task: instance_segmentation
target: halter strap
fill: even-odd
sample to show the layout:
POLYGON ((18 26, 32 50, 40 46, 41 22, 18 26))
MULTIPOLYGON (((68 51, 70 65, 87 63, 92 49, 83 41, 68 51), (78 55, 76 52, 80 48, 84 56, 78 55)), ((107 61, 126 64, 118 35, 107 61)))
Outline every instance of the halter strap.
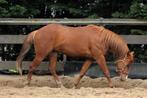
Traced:
POLYGON ((127 63, 125 63, 126 57, 123 59, 122 59, 115 61, 115 63, 122 62, 125 64, 127 63))

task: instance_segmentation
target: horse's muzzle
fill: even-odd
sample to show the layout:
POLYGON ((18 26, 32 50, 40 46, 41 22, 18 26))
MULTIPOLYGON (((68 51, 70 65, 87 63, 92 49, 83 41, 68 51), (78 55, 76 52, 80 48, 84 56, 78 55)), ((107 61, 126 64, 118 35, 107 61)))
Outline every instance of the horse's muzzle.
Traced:
POLYGON ((121 81, 126 81, 128 79, 128 75, 121 75, 120 78, 121 81))

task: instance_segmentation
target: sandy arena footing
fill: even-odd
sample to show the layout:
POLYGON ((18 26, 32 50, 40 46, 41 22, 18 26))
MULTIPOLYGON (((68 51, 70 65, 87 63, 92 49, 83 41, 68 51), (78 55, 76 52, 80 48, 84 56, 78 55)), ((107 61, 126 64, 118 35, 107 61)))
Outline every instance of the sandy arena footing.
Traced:
POLYGON ((26 76, 16 76, 12 75, 10 76, 4 75, 0 75, 0 98, 147 98, 147 80, 135 79, 128 79, 127 81, 123 82, 120 81, 118 77, 116 77, 112 78, 113 84, 115 87, 113 88, 109 88, 107 82, 107 80, 103 77, 92 79, 88 77, 85 76, 80 82, 78 89, 73 89, 73 82, 76 76, 74 77, 64 76, 60 76, 61 79, 63 84, 66 88, 57 88, 57 86, 52 76, 37 76, 33 75, 31 86, 26 86, 26 76))

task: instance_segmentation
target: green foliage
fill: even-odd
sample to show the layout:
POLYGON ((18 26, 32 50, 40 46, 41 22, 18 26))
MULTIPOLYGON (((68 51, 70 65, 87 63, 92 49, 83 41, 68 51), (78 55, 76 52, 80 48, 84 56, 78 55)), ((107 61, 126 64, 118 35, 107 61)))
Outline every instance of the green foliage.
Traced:
POLYGON ((67 4, 61 3, 60 2, 58 3, 53 4, 55 3, 51 4, 49 4, 47 5, 48 9, 47 11, 51 11, 50 16, 54 18, 55 17, 62 17, 63 16, 67 18, 78 17, 85 17, 86 15, 85 10, 80 9, 79 7, 74 5, 73 3, 73 5, 69 4, 65 5, 67 4), (51 14, 55 13, 54 14, 54 15, 51 14))
POLYGON ((138 29, 131 29, 131 31, 130 31, 132 35, 147 35, 147 31, 145 31, 138 29))
POLYGON ((69 8, 69 13, 73 15, 74 16, 84 16, 84 13, 82 11, 75 8, 69 8))
POLYGON ((30 9, 25 12, 26 14, 23 16, 31 18, 35 18, 35 15, 36 17, 39 13, 40 15, 40 11, 41 10, 37 9, 31 8, 33 9, 30 9))
POLYGON ((96 14, 91 14, 93 15, 89 15, 88 18, 98 18, 100 17, 96 14))
POLYGON ((26 8, 19 5, 14 5, 16 6, 11 6, 9 9, 9 13, 11 16, 12 17, 23 17, 23 16, 27 10, 26 8))
POLYGON ((113 17, 118 18, 142 18, 146 19, 147 17, 147 4, 143 3, 139 0, 125 0, 121 1, 115 0, 67 0, 63 1, 61 0, 48 0, 50 1, 44 0, 37 0, 33 1, 25 0, 0 0, 0 17, 36 17, 41 18, 45 17, 52 18, 65 18, 63 17, 70 18, 77 18, 75 17, 82 18, 97 18, 101 17, 105 18, 109 18, 113 17))
POLYGON ((8 12, 6 8, 3 8, 9 3, 5 0, 0 0, 0 16, 5 17, 9 16, 8 15, 8 12))
POLYGON ((9 15, 9 13, 7 9, 0 7, 0 17, 8 17, 9 15))
POLYGON ((26 8, 22 6, 17 4, 15 5, 10 5, 9 2, 8 2, 5 0, 0 0, 0 17, 23 17, 23 16, 27 10, 26 8))
POLYGON ((130 6, 128 10, 123 10, 120 12, 121 11, 117 11, 113 13, 112 12, 112 16, 116 18, 136 18, 141 19, 139 18, 143 19, 147 19, 147 4, 145 4, 142 2, 139 1, 141 0, 133 0, 133 1, 130 6))
POLYGON ((116 12, 111 14, 113 15, 112 16, 116 18, 126 18, 126 14, 121 12, 116 12))
POLYGON ((5 0, 0 0, 0 5, 7 4, 9 3, 5 0))
POLYGON ((138 3, 137 2, 133 3, 130 7, 130 9, 129 13, 130 11, 129 15, 130 17, 135 18, 146 18, 147 20, 147 4, 145 5, 142 3, 138 3))

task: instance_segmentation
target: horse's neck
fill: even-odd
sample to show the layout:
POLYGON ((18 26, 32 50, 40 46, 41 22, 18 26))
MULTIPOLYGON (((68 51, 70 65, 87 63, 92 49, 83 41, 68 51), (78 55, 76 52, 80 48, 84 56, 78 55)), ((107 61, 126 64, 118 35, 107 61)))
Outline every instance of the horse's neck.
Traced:
POLYGON ((124 59, 126 56, 128 52, 128 50, 124 50, 117 53, 119 54, 116 54, 116 59, 124 59))
POLYGON ((107 38, 106 41, 107 39, 106 46, 108 47, 108 51, 113 53, 115 55, 116 59, 121 59, 125 58, 126 55, 129 50, 127 44, 121 39, 116 35, 114 34, 112 34, 111 38, 107 38))
POLYGON ((123 44, 117 44, 117 48, 114 47, 113 53, 114 53, 117 60, 120 59, 124 59, 126 56, 129 50, 126 44, 125 43, 123 44))

